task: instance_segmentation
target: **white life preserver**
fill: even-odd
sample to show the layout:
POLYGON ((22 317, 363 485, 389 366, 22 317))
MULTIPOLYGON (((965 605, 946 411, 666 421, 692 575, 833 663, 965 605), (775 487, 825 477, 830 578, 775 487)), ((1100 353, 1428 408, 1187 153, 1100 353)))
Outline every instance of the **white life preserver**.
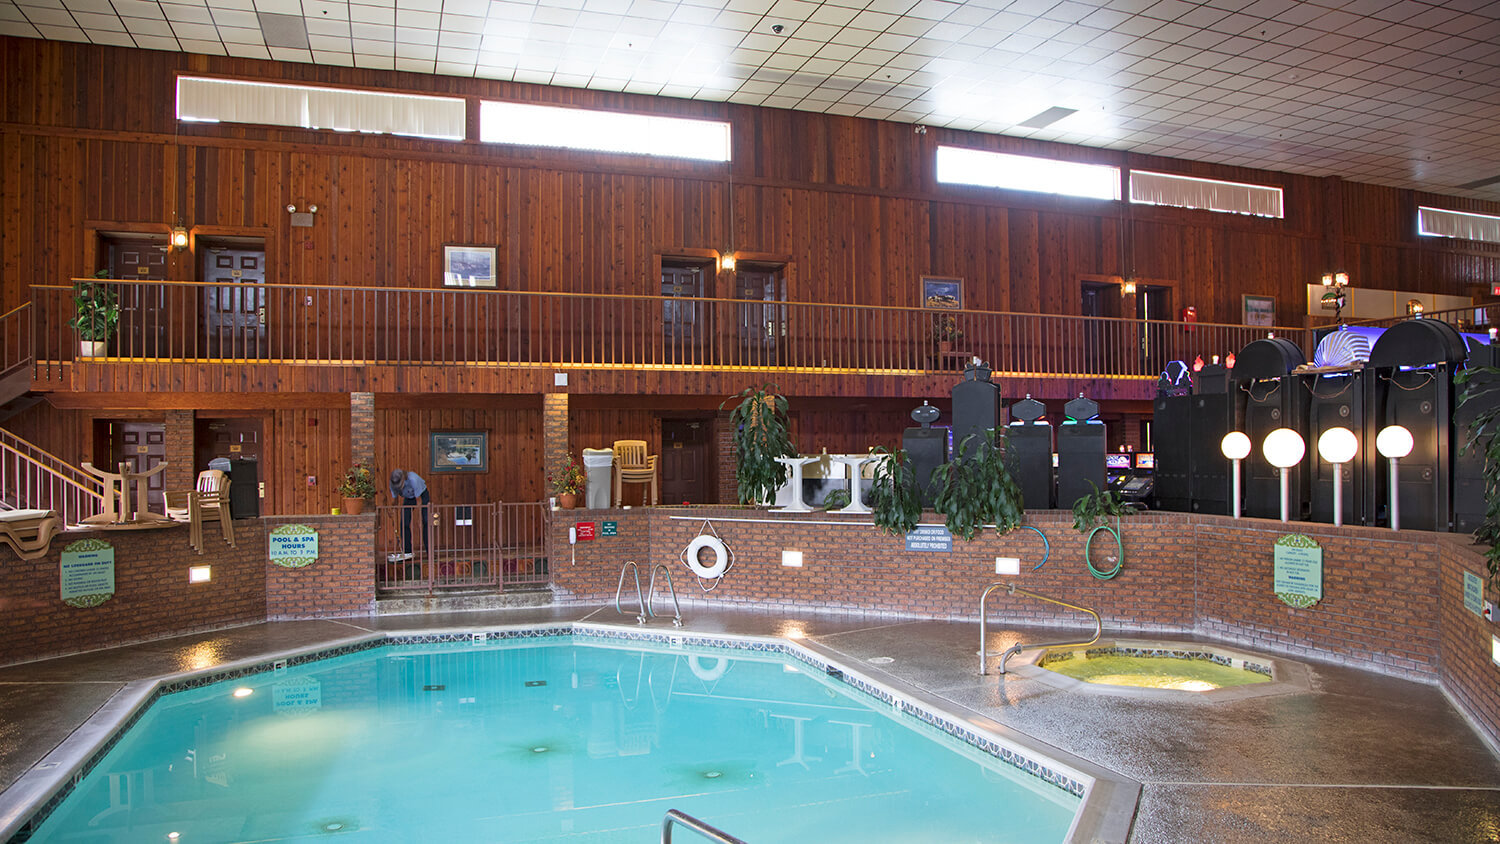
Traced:
POLYGON ((724 657, 716 657, 712 668, 704 668, 698 655, 688 657, 688 665, 694 676, 705 682, 714 682, 721 678, 726 672, 730 661, 724 657))
POLYGON ((688 567, 699 577, 705 579, 716 579, 724 574, 728 566, 728 556, 726 546, 718 537, 710 534, 703 534, 694 538, 687 547, 684 553, 688 567), (704 565, 699 557, 699 552, 706 547, 712 549, 716 559, 712 565, 704 565))

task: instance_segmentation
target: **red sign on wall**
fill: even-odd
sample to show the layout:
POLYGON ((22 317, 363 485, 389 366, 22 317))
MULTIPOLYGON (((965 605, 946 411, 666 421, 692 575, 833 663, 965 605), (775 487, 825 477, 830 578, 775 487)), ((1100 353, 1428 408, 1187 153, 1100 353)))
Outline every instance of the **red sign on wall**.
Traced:
POLYGON ((576 524, 577 541, 590 541, 596 539, 596 523, 592 522, 580 522, 576 524))

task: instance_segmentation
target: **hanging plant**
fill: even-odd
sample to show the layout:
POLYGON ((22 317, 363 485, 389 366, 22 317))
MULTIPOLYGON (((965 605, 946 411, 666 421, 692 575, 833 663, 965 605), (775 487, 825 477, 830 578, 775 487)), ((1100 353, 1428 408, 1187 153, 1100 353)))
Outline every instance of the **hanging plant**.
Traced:
POLYGON ((796 456, 797 451, 788 437, 789 424, 787 399, 775 392, 775 384, 766 384, 758 388, 750 387, 721 403, 720 410, 738 398, 739 403, 730 414, 737 465, 737 494, 741 503, 754 503, 769 500, 787 480, 787 467, 775 460, 779 457, 796 456))
POLYGON ((988 524, 994 524, 998 534, 1003 535, 1020 526, 1024 513, 1021 493, 1005 464, 1002 432, 992 432, 982 435, 969 435, 959 444, 958 453, 966 456, 961 459, 955 459, 933 471, 933 481, 939 488, 934 502, 936 511, 945 516, 947 529, 955 536, 970 542, 988 524))
POLYGON ((1475 448, 1484 456, 1483 473, 1486 508, 1484 520, 1473 533, 1476 543, 1489 545, 1485 558, 1491 588, 1500 588, 1500 436, 1496 436, 1497 422, 1500 418, 1500 369, 1493 367, 1470 367, 1455 376, 1455 383, 1463 388, 1458 404, 1459 408, 1471 401, 1477 401, 1488 408, 1478 414, 1470 424, 1467 437, 1462 449, 1464 454, 1475 448))
POLYGON ((1075 501, 1071 508, 1074 518, 1073 528, 1081 533, 1085 533, 1096 527, 1107 524, 1109 517, 1119 518, 1136 514, 1135 508, 1128 506, 1113 490, 1101 489, 1088 480, 1091 491, 1075 501))
POLYGON ((873 468, 870 506, 874 525, 884 533, 903 537, 914 529, 920 520, 922 508, 915 475, 905 450, 899 449, 893 452, 883 447, 877 447, 871 451, 876 457, 873 468))

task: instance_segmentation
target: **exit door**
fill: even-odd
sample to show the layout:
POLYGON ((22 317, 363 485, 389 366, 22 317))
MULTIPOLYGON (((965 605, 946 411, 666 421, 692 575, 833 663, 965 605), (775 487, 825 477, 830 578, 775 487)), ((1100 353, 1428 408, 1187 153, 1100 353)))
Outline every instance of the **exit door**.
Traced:
POLYGON ((781 268, 741 264, 736 276, 735 297, 747 303, 737 306, 738 332, 745 365, 756 366, 770 366, 778 364, 787 332, 787 308, 785 304, 787 297, 781 268))
POLYGON ((1139 284, 1137 296, 1137 317, 1142 320, 1141 347, 1142 374, 1153 375, 1164 371, 1168 362, 1174 358, 1170 340, 1177 332, 1172 309, 1172 287, 1161 285, 1139 284))
MULTIPOLYGON (((165 288, 159 285, 125 283, 111 287, 119 293, 120 323, 114 339, 116 355, 127 357, 160 357, 166 348, 167 318, 165 303, 165 288)), ((100 246, 105 254, 110 278, 128 282, 162 281, 167 278, 167 241, 165 237, 130 237, 119 235, 104 235, 100 246)))
POLYGON ((263 420, 259 418, 198 419, 195 428, 195 468, 199 471, 210 468, 212 461, 221 458, 230 461, 231 499, 232 508, 236 514, 247 512, 254 505, 254 509, 261 510, 257 503, 265 498, 263 450, 263 420))
POLYGON ((1126 332, 1127 326, 1116 319, 1121 316, 1121 286, 1117 283, 1082 281, 1080 292, 1080 316, 1104 319, 1084 319, 1081 330, 1083 372, 1103 375, 1122 373, 1121 359, 1128 355, 1134 340, 1133 332, 1126 332), (1130 334, 1131 345, 1126 343, 1126 333, 1130 334))
POLYGON ((202 278, 214 287, 207 288, 204 301, 204 315, 208 355, 213 358, 252 359, 264 357, 266 330, 265 254, 263 249, 248 249, 225 246, 211 246, 203 250, 202 278))
POLYGON ((712 503, 707 500, 707 485, 708 421, 700 419, 662 419, 661 503, 671 505, 712 503))
MULTIPOLYGON (((143 473, 150 471, 165 461, 165 436, 163 423, 111 421, 109 425, 110 461, 107 469, 114 472, 121 463, 128 464, 130 472, 143 473)), ((151 511, 160 514, 165 514, 164 489, 165 471, 148 478, 148 506, 151 511)))
POLYGON ((701 359, 701 341, 707 336, 706 315, 701 301, 675 301, 700 299, 703 295, 705 269, 701 266, 663 264, 661 275, 661 288, 663 299, 663 330, 664 362, 687 362, 701 359))

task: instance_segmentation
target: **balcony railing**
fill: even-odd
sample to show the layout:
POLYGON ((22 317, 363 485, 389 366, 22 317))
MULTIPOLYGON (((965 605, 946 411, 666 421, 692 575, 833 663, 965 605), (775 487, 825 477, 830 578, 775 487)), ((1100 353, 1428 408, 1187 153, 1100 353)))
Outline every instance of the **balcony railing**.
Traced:
MULTIPOLYGON (((976 356, 1001 375, 1154 379, 1169 361, 1233 353, 1270 330, 1307 344, 1311 335, 1303 329, 1011 313, 728 299, 528 292, 105 280, 119 295, 122 319, 101 360, 300 364, 550 366, 650 369, 762 369, 829 373, 916 374, 957 370, 976 356)), ((73 313, 71 287, 34 286, 36 379, 61 378, 64 365, 81 357, 76 332, 66 326, 73 313)))

